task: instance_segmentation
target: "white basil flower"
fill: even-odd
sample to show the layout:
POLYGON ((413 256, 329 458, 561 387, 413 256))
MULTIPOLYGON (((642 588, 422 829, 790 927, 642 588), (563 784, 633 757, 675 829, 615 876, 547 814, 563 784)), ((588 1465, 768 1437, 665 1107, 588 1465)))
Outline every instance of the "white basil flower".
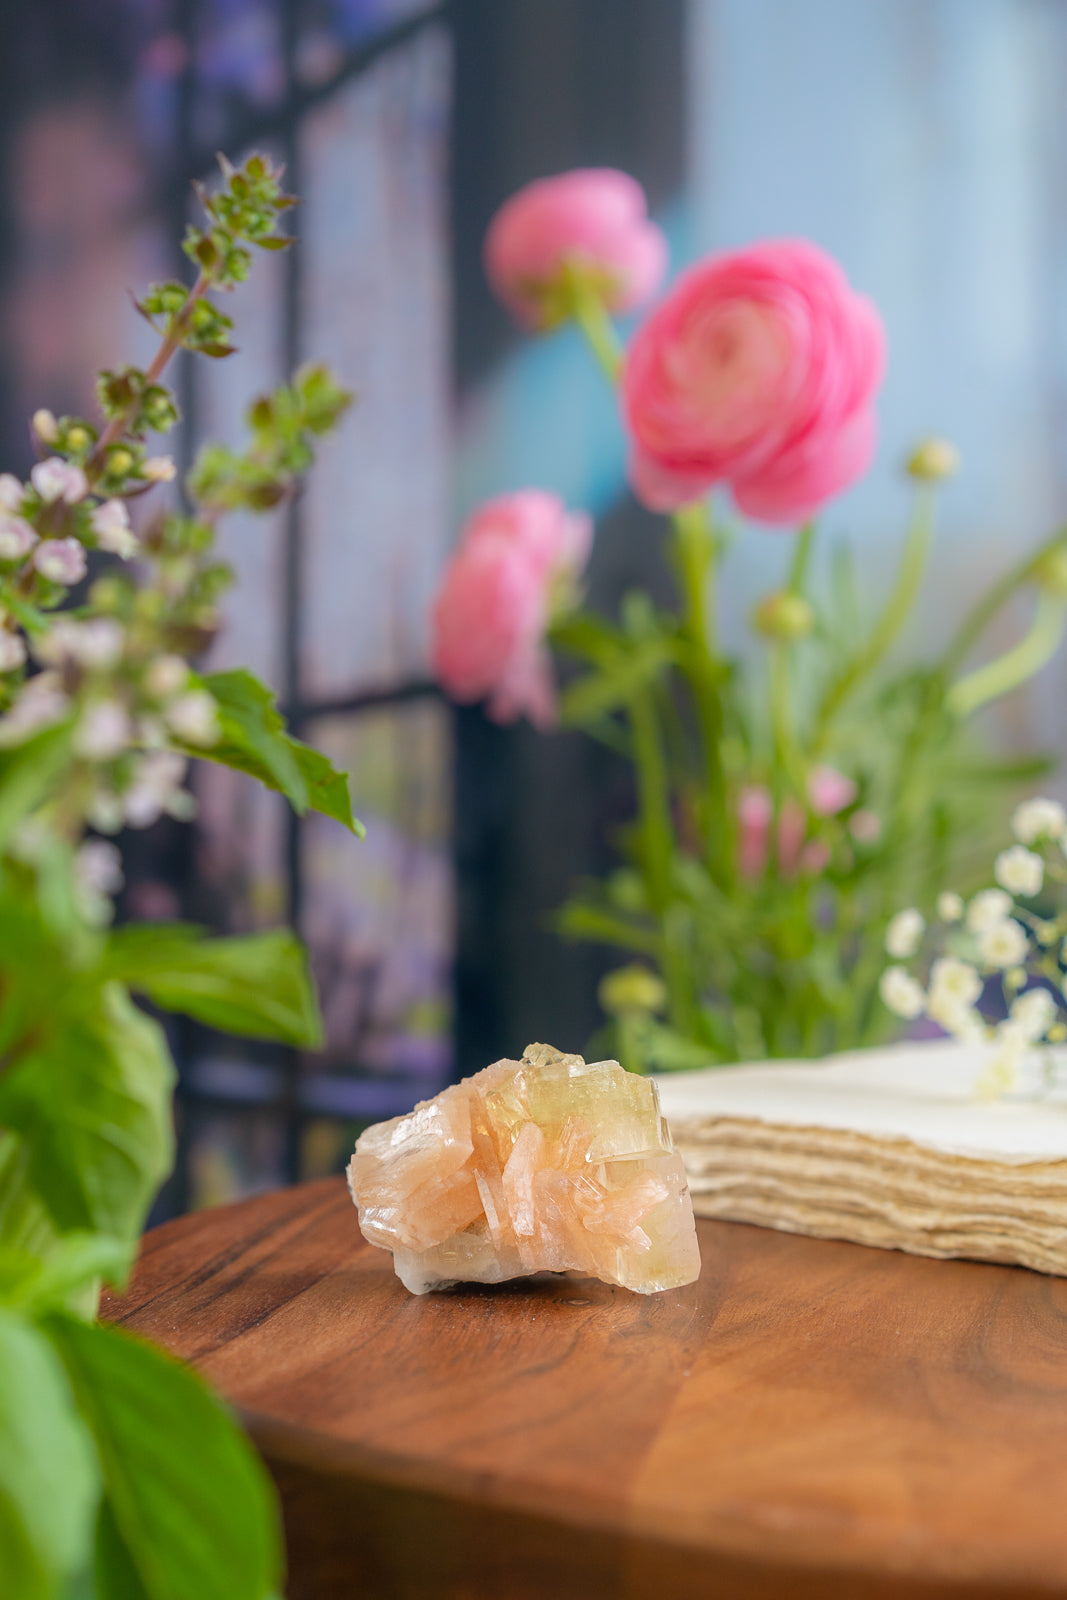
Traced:
POLYGON ((143 683, 144 690, 152 699, 165 700, 181 692, 185 687, 189 677, 189 668, 183 657, 170 654, 157 657, 146 668, 143 683))
POLYGON ((77 753, 87 759, 103 762, 113 760, 127 749, 133 736, 133 728, 126 708, 116 700, 100 700, 90 704, 83 713, 74 735, 73 744, 77 753))
POLYGON ((217 702, 208 691, 194 689, 174 700, 165 710, 165 720, 175 735, 187 743, 202 747, 209 747, 217 743, 221 732, 219 724, 217 702))
POLYGON ((130 559, 138 550, 139 542, 130 525, 127 507, 122 500, 113 498, 95 507, 90 516, 90 524, 98 545, 103 550, 117 555, 124 560, 130 559))
POLYGON ((25 556, 37 542, 38 537, 32 525, 22 517, 4 514, 0 516, 0 560, 17 560, 25 556))
POLYGON ((82 500, 88 492, 88 481, 81 468, 58 457, 51 457, 34 465, 31 474, 31 483, 43 500, 50 503, 61 499, 69 504, 75 504, 82 500))
POLYGON ((25 493, 25 486, 17 477, 10 473, 1 473, 0 478, 0 512, 7 513, 17 513, 21 506, 25 493))
POLYGON ((69 537, 59 540, 44 540, 39 543, 33 553, 33 564, 42 575, 51 581, 70 586, 80 581, 86 574, 87 563, 84 549, 76 538, 69 537))
POLYGON ((20 635, 3 628, 0 632, 0 673, 6 673, 17 669, 24 665, 27 658, 25 644, 20 635))

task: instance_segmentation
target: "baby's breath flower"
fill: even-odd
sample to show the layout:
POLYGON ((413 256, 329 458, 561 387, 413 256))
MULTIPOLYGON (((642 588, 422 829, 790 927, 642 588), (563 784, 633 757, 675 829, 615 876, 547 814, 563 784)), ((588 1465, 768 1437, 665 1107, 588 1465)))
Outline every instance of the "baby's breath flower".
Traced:
POLYGON ((1012 907, 1011 897, 1001 889, 990 889, 981 892, 974 896, 967 908, 966 915, 966 927, 970 932, 979 933, 1003 921, 1010 914, 1012 907))
POLYGON ((1059 802, 1045 797, 1037 797, 1021 803, 1014 811, 1011 821, 1012 830, 1017 840, 1024 845, 1030 845, 1043 838, 1059 840, 1067 833, 1067 813, 1059 802))
POLYGON ((1012 919, 1006 918, 982 930, 978 937, 978 948, 981 959, 986 966, 998 969, 1012 968, 1024 962, 1028 951, 1027 935, 1020 924, 1012 919))
POLYGON ((114 700, 102 700, 91 703, 84 711, 75 732, 73 743, 77 753, 89 760, 105 762, 114 759, 126 750, 132 738, 132 726, 126 708, 114 700))
POLYGON ((979 998, 983 987, 981 978, 975 966, 954 957, 941 957, 933 963, 930 976, 930 1000, 932 1004, 947 1001, 969 1006, 979 998))
POLYGON ((125 560, 130 559, 138 549, 138 541, 130 526, 128 511, 124 501, 112 498, 95 507, 90 518, 90 525, 100 548, 125 560))
POLYGON ((0 512, 9 513, 15 513, 20 509, 25 493, 25 487, 21 481, 11 473, 1 473, 0 478, 0 512))
POLYGON ((37 535, 31 524, 23 518, 6 514, 0 516, 0 560, 15 560, 23 558, 37 542, 37 535))
POLYGON ((69 586, 78 582, 85 576, 87 569, 86 555, 83 547, 75 538, 70 537, 60 540, 44 540, 39 543, 33 553, 33 563, 41 575, 54 582, 69 586))
POLYGON ((953 923, 959 921, 963 914, 964 904, 962 897, 953 891, 944 891, 937 898, 937 914, 941 921, 948 923, 953 923))
POLYGON ((907 908, 897 913, 888 924, 885 937, 885 949, 890 956, 897 960, 906 959, 915 954, 925 929, 925 920, 916 908, 907 908))
POLYGON ((88 492, 88 482, 82 469, 57 457, 51 457, 34 465, 31 474, 31 482, 44 501, 51 502, 62 500, 69 504, 77 504, 88 492))
POLYGON ((1018 996, 1012 1003, 1009 1014, 1010 1021, 1030 1043, 1043 1037, 1057 1013, 1057 1005, 1051 993, 1043 987, 1035 987, 1018 996))
POLYGON ((1013 894, 1029 898, 1041 892, 1044 874, 1044 864, 1040 855, 1029 850, 1020 843, 1001 852, 996 858, 994 865, 994 874, 999 884, 1013 894))
POLYGON ((883 971, 879 984, 880 995, 887 1008, 895 1014, 909 1021, 922 1015, 926 999, 922 986, 901 966, 892 966, 883 971))

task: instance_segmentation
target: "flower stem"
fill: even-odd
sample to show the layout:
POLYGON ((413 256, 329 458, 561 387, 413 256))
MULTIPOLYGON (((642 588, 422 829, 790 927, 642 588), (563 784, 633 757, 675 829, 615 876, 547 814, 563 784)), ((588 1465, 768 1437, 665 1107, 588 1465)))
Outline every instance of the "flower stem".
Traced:
POLYGON ((723 720, 720 692, 720 673, 714 643, 714 609, 715 545, 707 504, 702 503, 681 507, 672 517, 675 532, 674 555, 682 593, 683 606, 681 663, 693 690, 704 743, 707 804, 705 824, 708 868, 718 883, 729 882, 729 854, 725 813, 725 787, 721 748, 723 720))
POLYGON ((615 383, 622 363, 623 349, 616 328, 607 313, 602 299, 591 285, 580 265, 570 264, 565 279, 570 312, 584 335, 596 359, 610 382, 615 383))
POLYGON ((639 809, 638 825, 640 856, 649 908, 659 930, 659 957, 668 994, 670 1017, 674 1026, 683 1029, 689 1024, 692 1014, 690 973, 683 943, 679 940, 676 919, 671 915, 672 865, 675 845, 668 776, 653 699, 647 690, 632 697, 629 708, 634 737, 634 757, 637 780, 639 809))
POLYGON ((1036 614, 1029 632, 1016 646, 982 667, 960 679, 949 690, 945 700, 948 710, 962 720, 981 706, 1025 682, 1050 660, 1059 646, 1067 619, 1067 597, 1043 589, 1039 596, 1036 614))
POLYGON ((847 665, 830 685, 819 709, 813 742, 813 754, 817 754, 824 746, 832 721, 842 705, 860 683, 880 662, 896 638, 914 603, 925 567, 934 523, 934 497, 931 485, 922 483, 916 489, 913 513, 894 588, 864 647, 847 665))
POLYGON ((809 521, 802 526, 797 535, 795 543, 786 586, 788 593, 802 595, 806 587, 809 566, 816 528, 814 522, 809 521))
POLYGON ((978 641, 992 619, 1021 587, 1034 579, 1045 560, 1067 542, 1067 528, 1061 527, 1033 553, 1027 556, 1003 576, 974 607, 962 623, 943 657, 941 669, 946 678, 950 677, 961 665, 978 641))

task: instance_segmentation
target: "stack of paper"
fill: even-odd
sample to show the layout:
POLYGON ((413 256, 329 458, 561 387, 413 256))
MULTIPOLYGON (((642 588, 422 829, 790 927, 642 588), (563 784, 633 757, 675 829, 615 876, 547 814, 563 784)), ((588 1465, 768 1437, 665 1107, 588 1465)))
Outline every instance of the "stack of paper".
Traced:
MULTIPOLYGON (((1067 1091, 1041 1092, 1037 1072, 1026 1089, 993 1103, 976 1099, 973 1089, 983 1067, 982 1052, 950 1040, 844 1054, 819 1062, 774 1062, 681 1073, 657 1078, 662 1108, 685 1162, 697 1214, 930 1255, 1014 1263, 1067 1276, 1067 1091)), ((1067 1049, 1051 1052, 1059 1074, 1067 1063, 1067 1049)))

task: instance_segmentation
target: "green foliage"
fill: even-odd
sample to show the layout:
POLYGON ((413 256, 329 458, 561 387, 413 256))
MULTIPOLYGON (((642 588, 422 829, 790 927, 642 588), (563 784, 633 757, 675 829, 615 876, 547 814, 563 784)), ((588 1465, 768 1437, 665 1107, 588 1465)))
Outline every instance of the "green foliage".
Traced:
POLYGON ((232 322, 210 298, 246 277, 253 247, 283 248, 275 223, 290 203, 267 159, 254 155, 238 170, 223 159, 223 186, 204 198, 208 223, 187 238, 198 279, 152 286, 139 305, 162 339, 152 363, 102 371, 97 386, 103 426, 41 410, 33 417, 33 437, 49 458, 28 485, 5 478, 5 544, 0 559, 0 1374, 0 1596, 12 1600, 274 1600, 280 1587, 279 1533, 272 1492, 264 1471, 234 1422, 194 1375, 140 1341, 94 1323, 101 1283, 125 1284, 152 1199, 173 1165, 173 1068, 164 1031, 137 1000, 226 1031, 314 1049, 323 1033, 304 948, 286 929, 222 940, 186 924, 110 926, 122 857, 107 835, 193 812, 184 780, 189 757, 212 759, 253 775, 304 812, 314 808, 359 835, 344 773, 288 732, 268 690, 245 672, 199 677, 189 664, 211 643, 219 625, 218 600, 233 576, 215 552, 216 522, 227 509, 263 510, 290 494, 351 398, 323 367, 308 367, 250 408, 250 445, 242 455, 206 445, 189 483, 190 511, 143 515, 143 495, 176 475, 171 458, 149 456, 143 439, 174 426, 179 409, 161 374, 178 347, 217 357, 229 354, 232 322), (109 563, 76 609, 70 591, 86 572, 86 551, 102 552, 109 563), (55 560, 42 574, 32 553, 48 540, 55 560))
POLYGON ((353 817, 346 780, 323 755, 289 736, 270 692, 249 673, 242 670, 209 675, 201 681, 219 706, 221 737, 205 754, 211 760, 250 774, 267 786, 284 794, 299 815, 313 809, 334 819, 362 838, 364 827, 353 817))
POLYGON ((96 1326, 58 1314, 43 1324, 65 1367, 99 1456, 104 1498, 95 1558, 98 1600, 134 1596, 154 1600, 262 1600, 280 1588, 281 1557, 271 1489, 252 1450, 199 1378, 153 1347, 115 1327, 96 1326))

